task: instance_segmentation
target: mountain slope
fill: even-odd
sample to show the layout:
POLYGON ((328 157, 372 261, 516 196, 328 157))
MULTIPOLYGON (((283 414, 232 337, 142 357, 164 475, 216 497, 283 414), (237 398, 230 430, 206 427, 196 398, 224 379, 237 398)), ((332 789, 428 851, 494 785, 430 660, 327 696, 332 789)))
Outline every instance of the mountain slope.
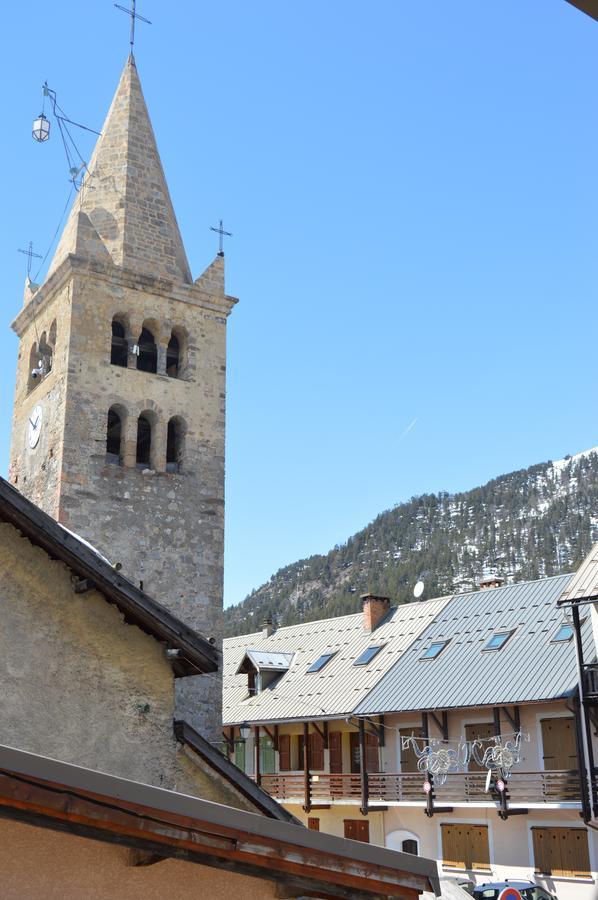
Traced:
POLYGON ((241 603, 225 610, 226 635, 253 631, 270 615, 279 625, 356 612, 359 594, 369 591, 390 596, 395 603, 411 601, 414 584, 423 574, 426 598, 476 588, 483 573, 493 571, 509 581, 520 581, 572 571, 586 555, 593 541, 598 540, 598 448, 562 460, 540 464, 493 479, 482 487, 451 495, 447 493, 421 495, 387 510, 345 543, 324 555, 316 555, 284 567, 241 603))

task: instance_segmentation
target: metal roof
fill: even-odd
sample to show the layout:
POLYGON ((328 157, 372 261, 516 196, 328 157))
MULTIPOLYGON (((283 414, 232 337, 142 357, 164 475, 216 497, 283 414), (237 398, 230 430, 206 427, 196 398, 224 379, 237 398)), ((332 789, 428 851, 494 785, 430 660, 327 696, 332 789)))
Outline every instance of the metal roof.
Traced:
MULTIPOLYGON (((354 710, 356 715, 372 715, 377 713, 512 704, 555 699, 572 695, 577 688, 576 654, 573 640, 556 643, 551 642, 564 616, 556 603, 573 576, 565 575, 475 592, 455 595, 451 600, 354 710), (501 649, 492 652, 483 649, 494 632, 515 630, 501 649), (421 660, 422 653, 435 641, 448 641, 447 647, 434 659, 421 660)), ((581 626, 586 660, 595 657, 589 616, 581 626)))
POLYGON ((564 589, 559 601, 561 603, 566 603, 593 598, 598 598, 598 543, 595 543, 575 574, 564 589))
POLYGON ((246 658, 248 658, 257 670, 280 671, 287 671, 293 659, 293 653, 276 652, 252 649, 248 649, 243 656, 238 666, 237 673, 241 668, 246 658))
POLYGON ((405 604, 391 610, 372 633, 364 631, 362 613, 279 628, 266 638, 261 632, 229 638, 224 641, 224 680, 223 721, 226 726, 247 721, 255 723, 327 718, 350 714, 355 707, 445 606, 451 597, 405 604), (240 663, 248 651, 262 651, 266 656, 277 653, 292 655, 292 661, 287 671, 256 695, 249 696, 247 675, 236 674, 240 663), (354 662, 367 648, 384 645, 367 666, 353 666, 354 662), (307 669, 323 654, 335 654, 318 672, 307 673, 307 669))

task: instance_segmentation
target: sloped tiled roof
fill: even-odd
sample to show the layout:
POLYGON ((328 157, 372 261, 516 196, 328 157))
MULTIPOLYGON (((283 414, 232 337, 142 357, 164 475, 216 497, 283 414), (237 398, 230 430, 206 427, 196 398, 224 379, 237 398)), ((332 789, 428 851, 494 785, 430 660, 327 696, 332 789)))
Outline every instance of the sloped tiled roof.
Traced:
POLYGON ((299 720, 348 715, 380 679, 396 662, 417 636, 442 610, 451 598, 445 598, 405 604, 391 610, 371 634, 364 631, 362 613, 279 628, 267 638, 259 632, 227 639, 224 643, 224 688, 223 719, 225 726, 245 721, 266 723, 294 719, 299 720), (235 674, 240 662, 248 649, 270 653, 287 653, 293 655, 289 670, 258 694, 249 697, 247 676, 235 674), (367 666, 354 666, 353 662, 369 647, 384 645, 367 666), (307 673, 307 669, 322 655, 331 653, 335 655, 319 672, 307 673))
MULTIPOLYGON (((552 639, 563 621, 563 612, 556 603, 573 576, 566 575, 476 592, 455 595, 450 601, 354 710, 356 715, 370 715, 394 711, 446 709, 471 706, 502 705, 556 699, 572 695, 577 687, 576 654, 573 640, 555 643, 552 639), (483 649, 494 632, 514 630, 514 633, 499 651, 487 651, 483 649), (449 641, 446 647, 435 659, 421 660, 422 653, 435 641, 449 641)), ((582 625, 584 656, 588 661, 594 656, 590 617, 582 625)))

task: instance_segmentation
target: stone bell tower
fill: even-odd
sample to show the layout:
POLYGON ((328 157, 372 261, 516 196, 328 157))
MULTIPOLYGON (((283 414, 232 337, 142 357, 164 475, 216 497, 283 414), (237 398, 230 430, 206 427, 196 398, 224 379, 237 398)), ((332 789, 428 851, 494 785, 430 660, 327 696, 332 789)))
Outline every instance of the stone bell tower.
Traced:
MULTIPOLYGON (((220 254, 195 282, 191 275, 132 54, 125 66, 101 134, 43 285, 26 284, 24 307, 12 325, 20 340, 9 478, 19 490, 64 525, 91 542, 113 563, 121 563, 123 573, 205 637, 221 638, 223 563, 226 320, 236 300, 224 292, 224 257, 220 254)), ((205 735, 218 736, 221 726, 221 696, 217 679, 197 677, 182 689, 192 697, 184 715, 205 735)))

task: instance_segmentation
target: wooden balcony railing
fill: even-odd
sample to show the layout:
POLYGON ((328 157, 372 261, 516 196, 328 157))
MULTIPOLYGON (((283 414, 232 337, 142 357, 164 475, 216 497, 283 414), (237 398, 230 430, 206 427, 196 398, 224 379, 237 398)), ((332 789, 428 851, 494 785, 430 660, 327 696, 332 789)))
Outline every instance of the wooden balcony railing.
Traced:
MULTIPOLYGON (((546 803, 581 803, 579 774, 575 769, 537 772, 513 772, 508 781, 509 805, 520 805, 546 803)), ((368 773, 367 778, 369 805, 409 802, 425 802, 426 798, 423 788, 425 777, 422 773, 368 773)), ((491 802, 496 798, 485 790, 486 772, 449 773, 445 784, 434 784, 436 803, 446 805, 474 802, 491 802)), ((310 801, 315 804, 336 801, 359 804, 362 797, 362 783, 360 774, 343 774, 337 775, 310 773, 309 778, 310 801)), ((305 789, 305 775, 280 773, 261 776, 261 786, 278 800, 303 800, 305 789)))

